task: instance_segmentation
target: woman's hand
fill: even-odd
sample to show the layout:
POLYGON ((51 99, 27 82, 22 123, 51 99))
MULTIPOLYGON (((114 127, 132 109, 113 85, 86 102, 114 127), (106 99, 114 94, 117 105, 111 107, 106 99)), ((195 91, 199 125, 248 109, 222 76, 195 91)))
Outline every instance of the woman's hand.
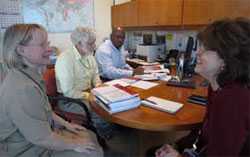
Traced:
POLYGON ((165 145, 164 145, 156 151, 155 156, 158 157, 180 157, 181 155, 171 146, 167 144, 165 145))
POLYGON ((79 134, 80 140, 78 137, 78 141, 75 148, 74 149, 75 151, 80 152, 84 152, 86 153, 91 152, 91 151, 96 149, 96 144, 95 144, 93 139, 91 137, 90 133, 86 130, 87 131, 83 131, 79 134))
POLYGON ((72 123, 68 123, 68 121, 65 125, 66 129, 74 133, 79 134, 84 131, 87 131, 87 129, 79 125, 72 123))

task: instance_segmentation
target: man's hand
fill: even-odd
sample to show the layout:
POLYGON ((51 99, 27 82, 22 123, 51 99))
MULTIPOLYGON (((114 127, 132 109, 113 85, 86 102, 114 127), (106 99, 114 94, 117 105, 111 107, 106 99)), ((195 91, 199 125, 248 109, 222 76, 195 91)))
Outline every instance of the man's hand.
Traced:
POLYGON ((83 92, 82 93, 83 99, 88 101, 90 96, 90 93, 86 91, 85 91, 83 92))
POLYGON ((140 66, 134 69, 133 70, 133 75, 140 75, 144 74, 144 68, 140 66))

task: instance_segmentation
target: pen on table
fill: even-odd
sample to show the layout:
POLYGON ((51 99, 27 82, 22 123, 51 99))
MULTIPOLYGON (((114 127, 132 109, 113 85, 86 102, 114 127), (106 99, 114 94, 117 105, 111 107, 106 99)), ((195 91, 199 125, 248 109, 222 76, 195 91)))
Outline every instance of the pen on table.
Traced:
POLYGON ((151 100, 145 99, 145 101, 146 101, 153 104, 157 105, 157 103, 151 100))

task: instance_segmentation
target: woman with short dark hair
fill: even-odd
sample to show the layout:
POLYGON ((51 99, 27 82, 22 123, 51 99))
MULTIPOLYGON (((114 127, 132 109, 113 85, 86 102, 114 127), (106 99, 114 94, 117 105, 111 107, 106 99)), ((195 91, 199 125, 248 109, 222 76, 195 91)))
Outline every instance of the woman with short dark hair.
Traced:
MULTIPOLYGON (((198 34, 198 39, 200 44, 197 56, 197 64, 195 70, 198 73, 208 80, 210 84, 208 97, 209 101, 207 108, 207 112, 204 121, 200 134, 197 140, 205 144, 196 147, 201 148, 194 151, 194 149, 184 151, 184 156, 201 156, 201 154, 208 156, 250 156, 249 144, 250 122, 250 52, 250 21, 242 18, 240 19, 226 19, 214 22, 198 34)), ((165 145, 156 151, 156 156, 158 157, 181 156, 174 148, 169 145, 165 145)))

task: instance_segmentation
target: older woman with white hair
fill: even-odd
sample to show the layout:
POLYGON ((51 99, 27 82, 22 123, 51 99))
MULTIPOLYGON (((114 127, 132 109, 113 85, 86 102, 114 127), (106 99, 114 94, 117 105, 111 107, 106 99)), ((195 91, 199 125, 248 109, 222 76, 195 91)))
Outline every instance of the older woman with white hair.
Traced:
POLYGON ((42 79, 42 72, 50 62, 49 55, 50 57, 51 51, 49 45, 47 32, 44 28, 36 24, 18 24, 8 27, 4 35, 3 46, 3 62, 6 74, 5 78, 0 88, 0 156, 31 157, 72 157, 103 156, 103 152, 97 141, 94 133, 81 126, 67 122, 53 112, 50 105, 46 94, 44 82, 42 79))
MULTIPOLYGON (((93 58, 93 53, 96 47, 95 42, 96 38, 94 33, 92 29, 81 27, 77 27, 71 34, 71 42, 73 43, 73 47, 67 52, 62 52, 58 58, 55 67, 57 84, 58 92, 63 94, 65 96, 73 98, 82 99, 85 104, 88 104, 89 95, 89 91, 93 88, 101 84, 101 81, 98 73, 98 69, 94 56, 93 58)), ((60 108, 65 111, 77 113, 84 113, 83 109, 79 106, 74 104, 75 105, 69 104, 60 104, 60 108)))

